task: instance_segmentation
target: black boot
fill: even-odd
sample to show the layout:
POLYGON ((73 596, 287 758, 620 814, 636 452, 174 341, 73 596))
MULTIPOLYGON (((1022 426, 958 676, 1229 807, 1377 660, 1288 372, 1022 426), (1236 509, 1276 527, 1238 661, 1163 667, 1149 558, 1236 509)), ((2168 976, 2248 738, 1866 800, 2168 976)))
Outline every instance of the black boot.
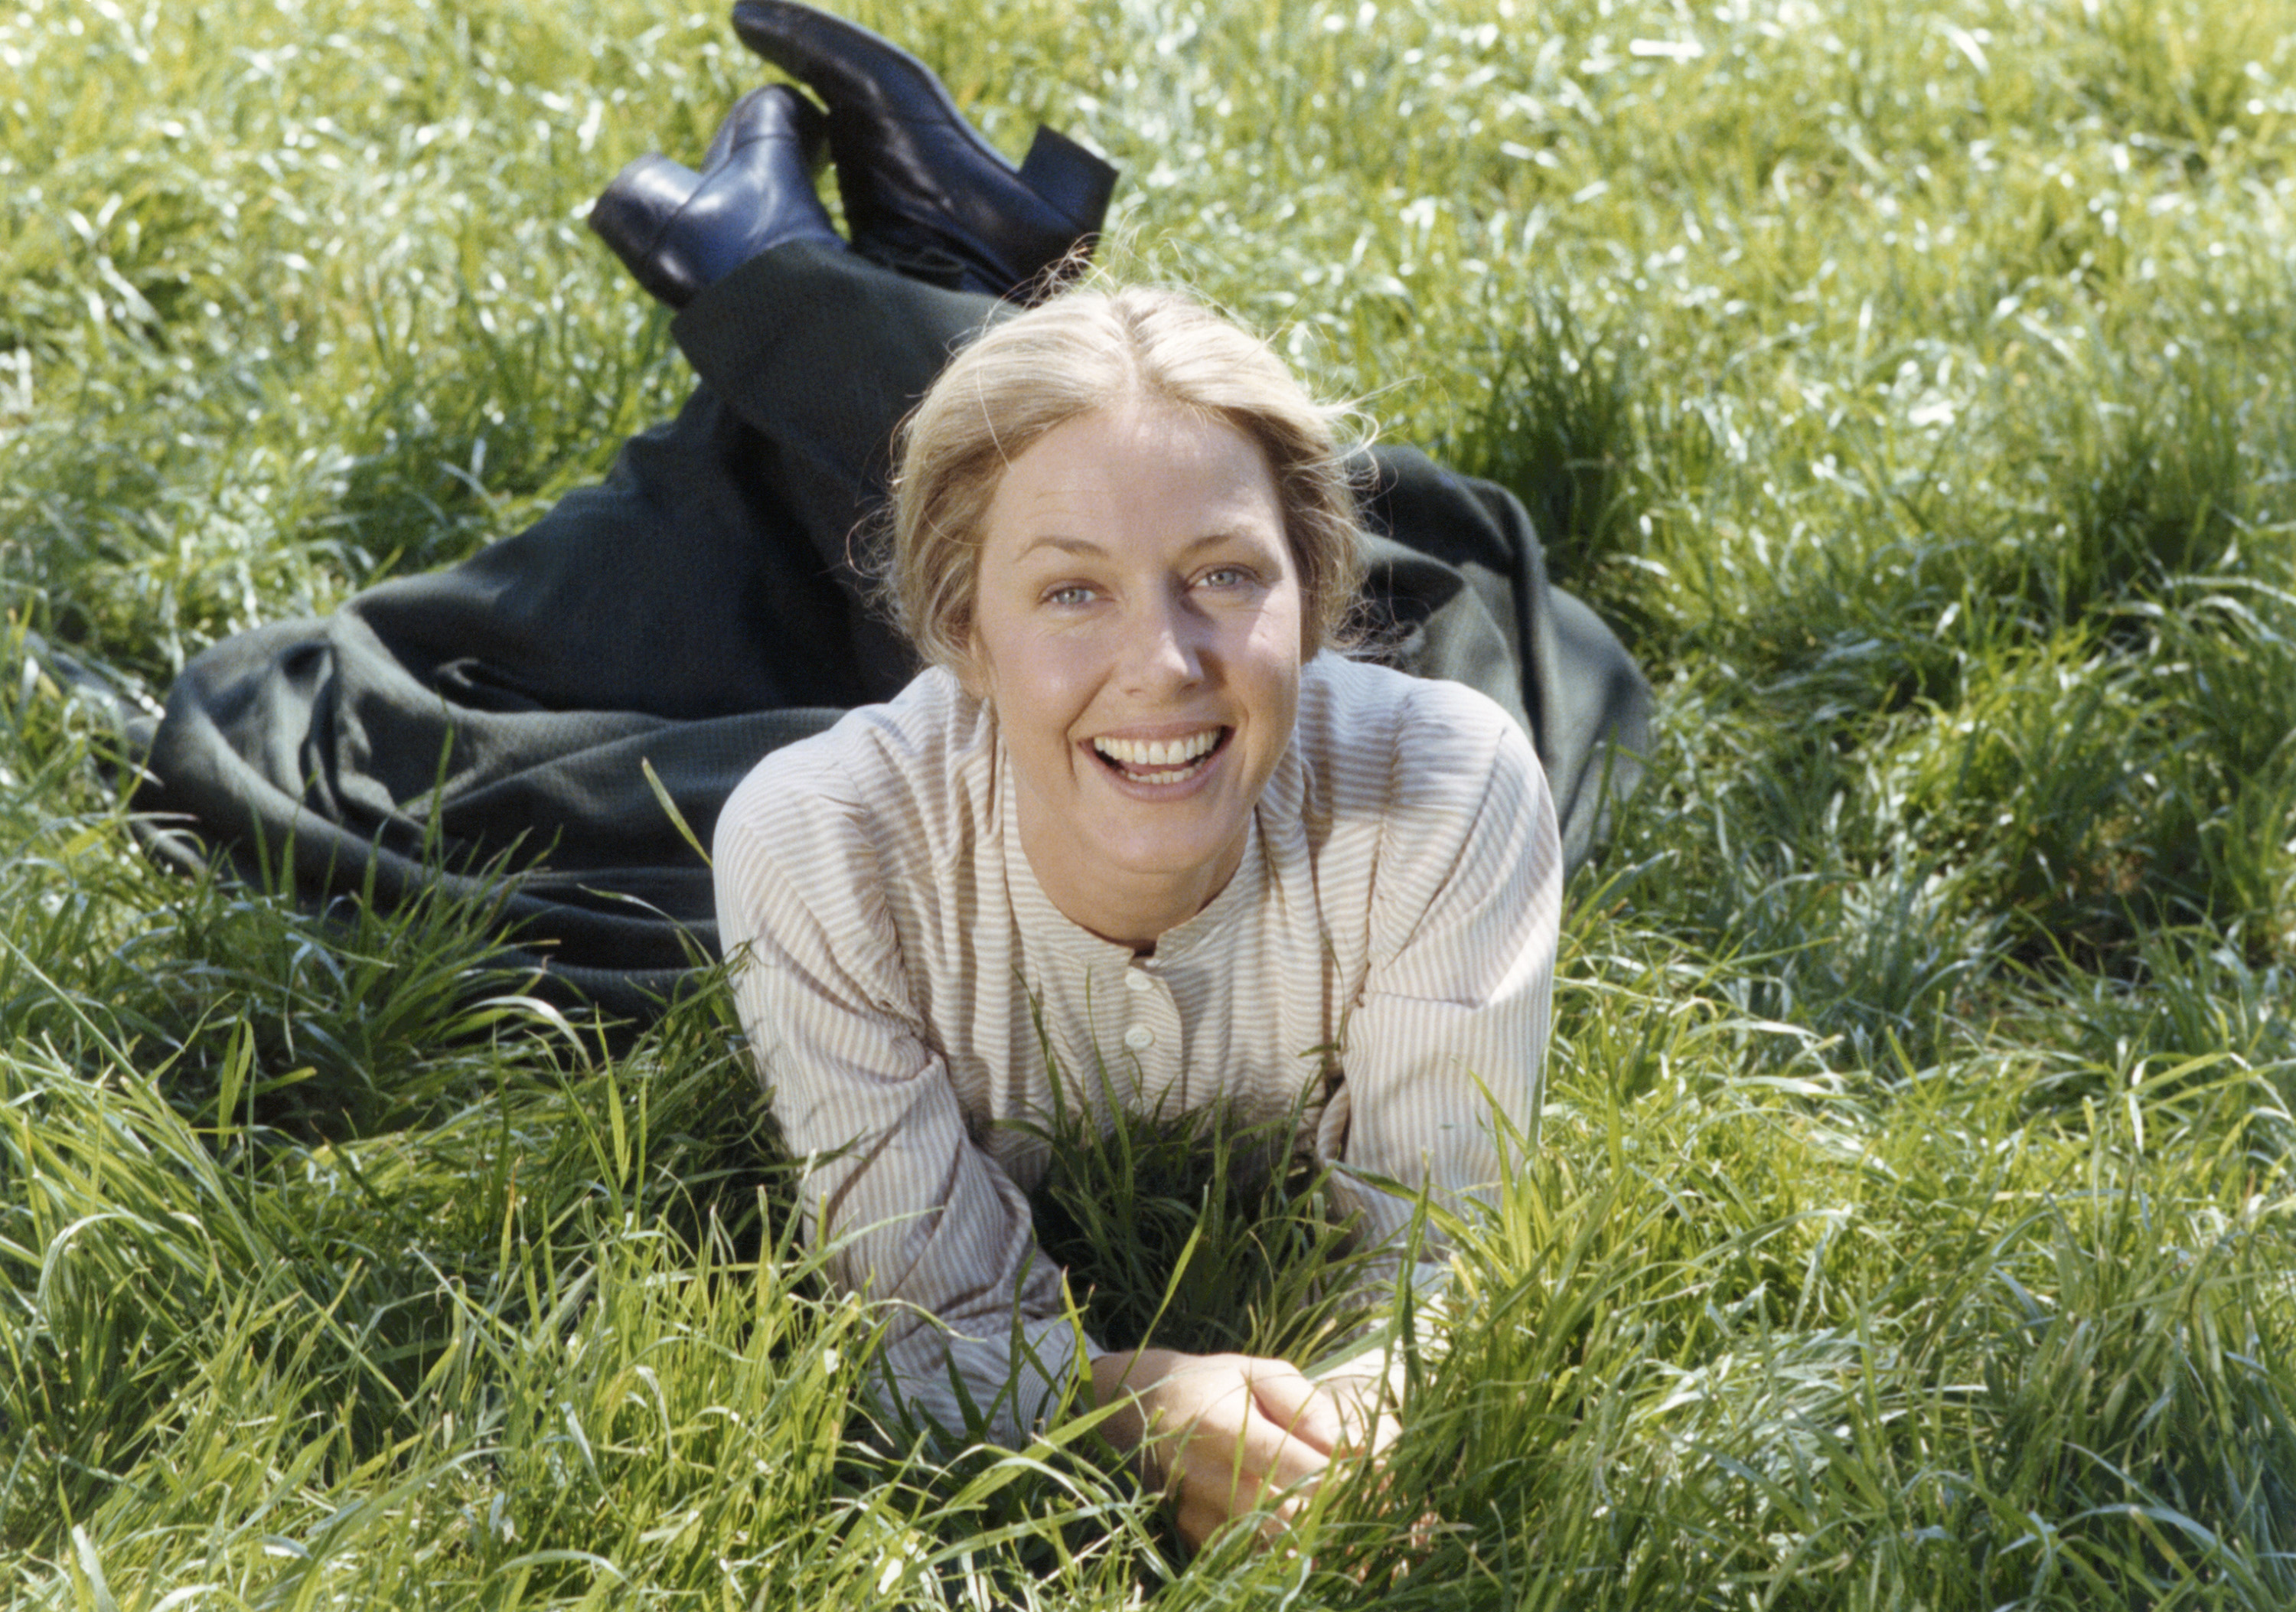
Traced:
POLYGON ((1097 237, 1118 170, 1071 141, 1043 127, 1018 171, 960 115, 939 80, 915 58, 865 29, 791 0, 738 0, 734 10, 734 30, 747 46, 811 87, 829 108, 829 137, 854 246, 888 266, 958 287, 1016 300, 1051 289, 1047 269, 1081 263, 1097 237))
POLYGON ((824 116, 791 86, 775 86, 752 92, 735 105, 716 134, 699 174, 658 153, 642 157, 627 165, 601 195, 587 217, 589 225, 616 253, 644 289, 672 308, 684 308, 701 290, 768 248, 793 239, 809 239, 843 247, 821 202, 814 183, 824 135, 824 116))

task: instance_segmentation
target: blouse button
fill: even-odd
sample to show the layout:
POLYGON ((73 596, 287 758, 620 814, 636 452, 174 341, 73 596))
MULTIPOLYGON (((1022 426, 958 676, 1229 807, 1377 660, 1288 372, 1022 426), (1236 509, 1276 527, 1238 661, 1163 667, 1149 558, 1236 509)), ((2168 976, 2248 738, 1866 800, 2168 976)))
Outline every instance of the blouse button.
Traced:
POLYGON ((1136 968, 1128 968, 1124 972, 1127 987, 1136 992, 1145 992, 1151 990, 1152 982, 1145 972, 1136 968))
POLYGON ((1128 1048, 1136 1051, 1144 1051, 1154 1044, 1154 1037, 1152 1031, 1144 1024, 1134 1024, 1127 1030, 1122 1039, 1128 1048))

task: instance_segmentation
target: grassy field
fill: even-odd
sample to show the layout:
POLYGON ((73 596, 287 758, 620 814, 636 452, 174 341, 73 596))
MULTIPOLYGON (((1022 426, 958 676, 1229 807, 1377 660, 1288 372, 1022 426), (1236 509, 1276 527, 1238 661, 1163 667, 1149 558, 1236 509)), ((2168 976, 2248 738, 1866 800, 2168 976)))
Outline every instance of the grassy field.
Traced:
MULTIPOLYGON (((869 1318, 828 1295, 789 1237, 788 1187, 722 999, 703 997, 630 1044, 605 1044, 484 974, 485 913, 442 904, 327 930, 260 892, 178 881, 141 859, 113 797, 98 679, 147 703, 204 644, 472 551, 586 481, 689 384, 662 320, 579 224, 604 179, 646 148, 692 157, 758 69, 716 11, 676 15, 626 0, 0 0, 0 1579, 11 1605, 91 1608, 1380 1607, 1570 1608, 2277 1608, 2296 1605, 2296 4, 2288 0, 924 0, 859 11, 935 63, 1008 152, 1046 118, 1125 166, 1109 262, 1119 276, 1184 278, 1273 333, 1319 386, 1529 501, 1567 580, 1628 635, 1662 691, 1654 770, 1606 862, 1575 885, 1543 1139, 1499 1217, 1464 1234, 1463 1298, 1421 1377, 1388 1488, 1333 1486, 1292 1554, 1177 1556, 1156 1508, 1078 1431, 941 1466, 869 1438, 857 1396, 869 1318)), ((1233 1201, 1148 1138, 1073 1161, 1067 1248, 1102 1315, 1151 1312, 1201 1197, 1214 1232, 1175 1280, 1187 1336, 1296 1342, 1301 1295, 1329 1251, 1307 1195, 1233 1201)))

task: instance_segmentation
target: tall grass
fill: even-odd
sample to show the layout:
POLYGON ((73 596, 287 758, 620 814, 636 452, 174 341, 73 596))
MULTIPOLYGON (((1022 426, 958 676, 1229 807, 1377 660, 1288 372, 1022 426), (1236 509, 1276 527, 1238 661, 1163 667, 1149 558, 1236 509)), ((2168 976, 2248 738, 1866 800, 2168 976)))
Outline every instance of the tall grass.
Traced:
MULTIPOLYGON (((587 479, 688 384, 656 313, 578 226, 597 187, 643 149, 694 155, 733 97, 765 77, 715 12, 404 0, 16 0, 0 17, 0 1546, 11 1604, 68 1607, 1415 1606, 1601 1608, 2282 1608, 2296 1604, 2296 285, 2291 283, 2296 7, 2245 3, 1524 0, 1034 0, 860 9, 935 64, 1007 152, 1044 118, 1106 149, 1127 170, 1104 258, 1120 276, 1179 276, 1269 331, 1319 386, 1526 498, 1564 580, 1624 628, 1662 688, 1650 778, 1575 896, 1539 1143, 1495 1215, 1472 1224, 1386 1481, 1335 1484, 1283 1554, 1228 1541, 1192 1560, 1083 1419, 1018 1452, 914 1448, 867 1409, 873 1319, 822 1283, 722 993, 697 995, 645 1032, 602 1040, 497 971, 483 902, 310 917, 260 888, 177 879, 142 861, 115 802, 112 726, 217 637, 472 552, 587 479)), ((1230 1160, 1144 1131, 1068 1145, 1039 1207, 1094 1325, 1223 1345, 1320 1347, 1341 1261, 1309 1181, 1241 1182, 1230 1160)))

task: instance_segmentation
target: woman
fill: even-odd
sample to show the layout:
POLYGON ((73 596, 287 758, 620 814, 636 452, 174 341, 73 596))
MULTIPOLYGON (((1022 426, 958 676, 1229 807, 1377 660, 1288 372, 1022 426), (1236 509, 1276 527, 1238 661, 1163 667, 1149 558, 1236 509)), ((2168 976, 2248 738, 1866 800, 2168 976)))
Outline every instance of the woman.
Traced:
POLYGON ((1505 1143, 1534 1123, 1555 947, 1563 859, 1546 781, 1521 726, 1482 695, 1332 654, 1359 575, 1354 498, 1328 420, 1267 348, 1183 298, 1134 291, 1070 293, 998 325, 954 358, 901 432, 890 583, 898 620, 929 668, 894 699, 767 757, 728 801, 715 834, 718 919, 742 1016, 788 1141, 811 1161, 805 1205, 840 1284, 898 1304, 884 1353, 894 1397, 926 1419, 963 1429, 969 1403, 997 1439, 1022 1437, 1079 1371, 1111 1426, 1177 1493, 1182 1533, 1197 1541, 1274 1489, 1300 1491, 1339 1452, 1384 1438, 1363 1381, 1313 1383, 1287 1361, 1103 1350, 1061 1319, 1060 1277, 1035 1247, 1027 1197, 1046 1164, 1037 1126, 1052 1114, 1166 1114, 1219 1105, 1253 1123, 1300 1114, 1300 1150, 1336 1168, 1334 1199, 1375 1245, 1396 1241, 1422 1188, 1453 1203, 1503 1179, 1505 1143))

